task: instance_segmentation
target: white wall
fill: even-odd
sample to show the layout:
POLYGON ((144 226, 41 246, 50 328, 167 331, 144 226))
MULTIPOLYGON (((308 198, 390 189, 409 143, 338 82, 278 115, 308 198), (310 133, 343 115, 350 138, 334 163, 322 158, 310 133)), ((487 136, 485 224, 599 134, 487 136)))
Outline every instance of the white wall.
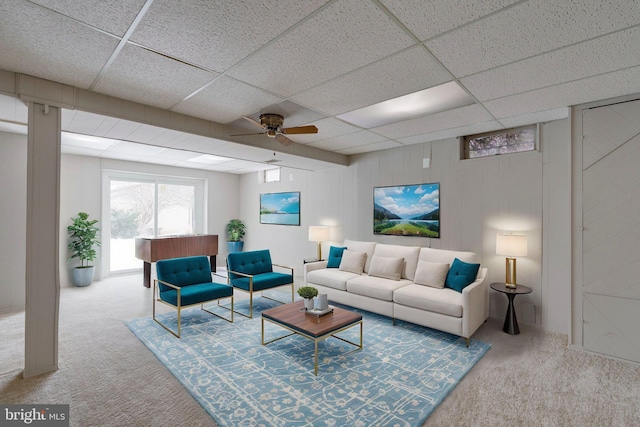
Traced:
POLYGON ((27 137, 22 135, 0 132, 0 243, 0 272, 0 312, 24 308, 25 304, 26 245, 26 227, 27 155, 27 137))
MULTIPOLYGON (((568 226, 570 222, 569 140, 568 119, 542 125, 542 151, 460 161, 459 156, 459 143, 456 138, 352 156, 351 166, 313 173, 283 168, 281 183, 259 183, 256 174, 242 175, 240 215, 247 225, 246 250, 270 248, 275 262, 292 266, 296 269, 297 283, 301 282, 303 259, 315 257, 315 243, 308 241, 307 234, 309 225, 330 225, 334 243, 341 243, 345 238, 405 245, 414 245, 459 250, 470 250, 481 254, 483 266, 489 267, 489 282, 504 281, 504 257, 495 255, 495 236, 498 231, 519 231, 528 234, 529 256, 518 260, 518 282, 533 288, 534 293, 516 298, 517 310, 522 311, 523 304, 533 304, 535 311, 519 313, 521 322, 528 321, 552 330, 567 332, 568 324, 570 277, 570 240, 568 226), (415 184, 428 182, 441 182, 441 239, 373 235, 373 186, 415 184), (301 190, 301 227, 259 224, 259 193, 301 190), (431 158, 429 169, 422 168, 422 158, 431 158), (549 262, 549 267, 543 263, 543 247, 549 262), (543 232, 543 224, 548 224, 551 232, 543 232)), ((491 291, 491 317, 503 318, 507 303, 504 295, 491 291)), ((329 243, 324 245, 323 254, 328 252, 329 243)))

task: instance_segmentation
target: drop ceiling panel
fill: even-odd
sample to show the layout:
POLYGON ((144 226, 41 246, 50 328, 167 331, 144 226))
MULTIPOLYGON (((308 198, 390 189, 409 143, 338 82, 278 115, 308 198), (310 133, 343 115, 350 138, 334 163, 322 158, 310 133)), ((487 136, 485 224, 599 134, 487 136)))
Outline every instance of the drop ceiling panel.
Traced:
POLYGON ((334 115, 357 109, 389 99, 398 97, 449 81, 452 77, 426 50, 421 44, 330 81, 292 97, 293 100, 298 101, 315 109, 334 115))
POLYGON ((637 27, 560 49, 484 72, 462 79, 461 83, 475 95, 481 101, 493 99, 567 82, 624 68, 640 65, 640 27, 637 27))
POLYGON ((122 139, 124 140, 129 139, 130 135, 134 133, 142 124, 135 122, 127 120, 122 120, 110 118, 116 121, 115 122, 114 125, 102 136, 115 139, 122 139))
POLYGON ((512 117, 502 118, 501 117, 500 122, 505 128, 509 128, 537 123, 547 122, 557 120, 566 119, 569 115, 570 107, 561 107, 556 109, 541 111, 512 117))
POLYGON ((451 128, 405 138, 403 138, 397 140, 403 144, 410 145, 434 141, 438 141, 450 138, 487 132, 502 129, 503 127, 499 122, 495 121, 486 121, 488 122, 476 123, 456 128, 451 128))
POLYGON ((228 77, 222 76, 214 81, 204 89, 188 99, 180 103, 171 110, 221 123, 227 123, 236 119, 242 115, 248 115, 264 107, 281 101, 281 98, 249 85, 228 77))
POLYGON ((340 154, 350 155, 382 150, 400 147, 403 145, 395 141, 386 140, 378 143, 369 144, 348 148, 337 150, 340 154))
POLYGON ((109 152, 114 153, 120 153, 131 154, 135 156, 152 156, 156 155, 164 150, 164 148, 160 147, 123 141, 120 141, 115 144, 109 148, 109 152))
POLYGON ((530 0, 495 14, 475 23, 455 30, 426 43, 428 47, 456 77, 461 77, 543 53, 587 39, 599 36, 637 24, 640 13, 637 3, 632 1, 625 2, 613 1, 599 2, 584 0, 560 1, 530 0))
POLYGON ((111 125, 106 129, 104 129, 103 125, 107 118, 101 115, 86 112, 64 109, 62 111, 62 130, 81 134, 102 136, 117 123, 118 119, 113 119, 109 120, 111 125))
POLYGON ((432 0, 428 1, 420 0, 382 0, 381 2, 409 28, 419 39, 423 41, 454 28, 468 23, 474 20, 517 2, 519 0, 476 0, 472 1, 464 0, 432 0))
POLYGON ((187 59, 193 63, 211 70, 222 72, 265 44, 325 3, 323 0, 311 0, 302 2, 294 0, 267 2, 256 0, 235 1, 163 0, 155 0, 130 39, 135 42, 140 43, 177 58, 187 59))
POLYGON ((117 39, 91 29, 71 19, 28 2, 9 1, 0 3, 0 40, 2 40, 2 54, 0 54, 0 68, 12 71, 20 71, 43 78, 87 89, 96 77, 118 43, 117 39))
POLYGON ((574 105, 640 92, 640 66, 603 75, 588 78, 551 87, 490 101, 484 103, 485 107, 498 119, 574 105))
POLYGON ((366 130, 362 130, 357 132, 346 135, 329 138, 309 144, 311 146, 321 149, 331 151, 335 151, 384 141, 386 138, 382 136, 366 130))
POLYGON ((317 14, 314 19, 305 21, 229 71, 229 75, 284 96, 289 96, 328 80, 356 68, 370 63, 394 53, 411 45, 415 42, 371 1, 361 0, 346 0, 339 2, 334 2, 317 14))
POLYGON ((72 2, 67 0, 30 0, 31 2, 56 11, 63 14, 116 35, 123 36, 128 29, 145 2, 145 0, 130 0, 126 1, 118 0, 90 0, 76 1, 72 2))
POLYGON ((217 76, 216 73, 208 72, 200 69, 132 45, 127 45, 122 50, 104 76, 99 79, 95 88, 96 92, 108 93, 117 97, 161 108, 167 109, 181 100, 217 76))
POLYGON ((372 130, 391 139, 396 139, 416 135, 430 133, 452 127, 458 127, 465 125, 485 122, 492 119, 491 115, 483 108, 477 104, 463 107, 427 116, 379 127, 372 130))
POLYGON ((342 135, 347 135, 361 130, 362 129, 332 117, 327 118, 311 123, 318 128, 318 134, 299 135, 295 135, 295 141, 304 144, 308 144, 312 142, 330 138, 342 135))
POLYGON ((185 150, 173 149, 165 149, 153 155, 154 158, 171 159, 174 161, 183 160, 188 160, 199 155, 199 153, 195 153, 190 151, 185 150))

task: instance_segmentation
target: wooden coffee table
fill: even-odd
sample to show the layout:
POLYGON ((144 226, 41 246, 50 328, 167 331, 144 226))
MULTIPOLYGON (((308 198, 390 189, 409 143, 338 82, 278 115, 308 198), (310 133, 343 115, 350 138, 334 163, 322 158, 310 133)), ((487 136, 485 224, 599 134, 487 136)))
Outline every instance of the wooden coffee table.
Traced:
POLYGON ((357 347, 346 354, 363 348, 363 322, 360 314, 336 307, 333 308, 333 312, 319 317, 304 312, 304 301, 298 301, 262 311, 262 346, 296 334, 314 341, 315 345, 314 362, 314 375, 318 374, 318 342, 330 337, 334 337, 357 347), (265 320, 291 331, 291 333, 265 342, 264 333, 265 320), (360 326, 360 344, 355 343, 334 335, 359 324, 360 326))

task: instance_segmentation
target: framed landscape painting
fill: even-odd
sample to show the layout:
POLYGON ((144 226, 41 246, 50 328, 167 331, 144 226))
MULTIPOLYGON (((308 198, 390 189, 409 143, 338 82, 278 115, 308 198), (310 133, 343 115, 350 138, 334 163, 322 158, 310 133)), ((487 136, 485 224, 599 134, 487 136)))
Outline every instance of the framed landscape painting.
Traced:
POLYGON ((291 225, 300 226, 300 192, 283 192, 281 193, 268 193, 260 195, 260 224, 266 224, 291 225))
POLYGON ((439 201, 440 183, 426 183, 422 184, 397 186, 374 187, 374 234, 404 236, 440 238, 440 218, 439 201))

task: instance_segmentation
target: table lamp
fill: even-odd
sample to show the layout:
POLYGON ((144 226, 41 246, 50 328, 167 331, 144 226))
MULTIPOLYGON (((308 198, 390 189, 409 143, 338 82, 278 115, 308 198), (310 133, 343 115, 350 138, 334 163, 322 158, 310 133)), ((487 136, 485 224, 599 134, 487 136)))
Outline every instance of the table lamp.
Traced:
POLYGON ((330 238, 330 230, 328 226, 309 226, 308 240, 317 242, 317 256, 318 260, 322 260, 322 248, 321 246, 323 241, 328 241, 330 238))
POLYGON ((505 285, 509 288, 516 288, 517 279, 516 276, 516 256, 527 256, 527 239, 525 234, 502 234, 498 233, 496 240, 496 255, 506 255, 506 272, 505 285))

